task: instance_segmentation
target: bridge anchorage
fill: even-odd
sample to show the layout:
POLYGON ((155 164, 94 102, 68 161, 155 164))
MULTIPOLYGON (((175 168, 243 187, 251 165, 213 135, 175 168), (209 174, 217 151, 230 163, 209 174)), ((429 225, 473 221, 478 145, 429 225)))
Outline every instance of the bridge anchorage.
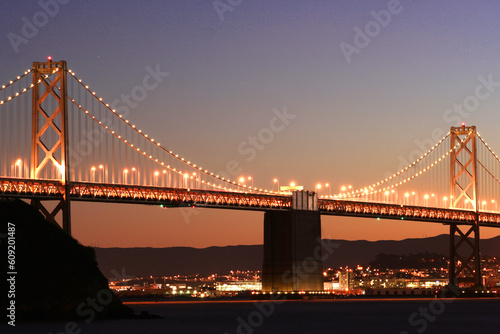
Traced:
POLYGON ((322 290, 323 259, 333 255, 333 250, 321 242, 321 215, 327 215, 419 221, 449 225, 449 283, 456 286, 478 288, 482 286, 480 254, 480 227, 500 227, 500 216, 497 206, 500 190, 500 160, 479 134, 474 126, 455 127, 426 153, 392 176, 363 188, 344 190, 332 196, 310 191, 283 192, 261 189, 217 175, 167 149, 112 109, 68 68, 66 61, 34 62, 32 68, 0 88, 0 140, 3 144, 0 162, 0 197, 28 199, 47 219, 71 234, 71 201, 112 202, 172 207, 189 206, 211 208, 264 211, 264 240, 263 289, 267 291, 305 291, 322 290))

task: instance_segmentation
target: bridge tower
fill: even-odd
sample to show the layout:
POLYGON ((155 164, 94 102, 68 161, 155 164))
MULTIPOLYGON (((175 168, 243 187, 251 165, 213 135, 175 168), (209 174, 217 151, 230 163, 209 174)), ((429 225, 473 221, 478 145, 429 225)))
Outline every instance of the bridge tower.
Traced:
POLYGON ((30 179, 40 179, 44 173, 55 167, 64 187, 62 197, 51 211, 40 200, 32 199, 31 204, 41 211, 47 220, 57 224, 56 215, 62 212, 62 229, 71 235, 69 185, 70 175, 68 148, 68 128, 67 99, 67 66, 66 61, 52 62, 50 56, 46 62, 33 62, 32 121, 31 156, 30 179))
POLYGON ((287 212, 269 211, 265 213, 264 222, 264 256, 262 278, 262 291, 318 291, 323 290, 323 272, 321 230, 321 224, 317 194, 309 191, 294 191, 292 197, 292 210, 287 212))
POLYGON ((474 224, 471 226, 466 225, 450 224, 450 249, 449 282, 452 285, 458 286, 460 274, 468 274, 473 277, 473 284, 476 288, 482 286, 480 255, 479 247, 480 239, 479 233, 477 183, 477 134, 475 125, 466 127, 463 123, 461 127, 451 127, 450 136, 451 141, 450 168, 450 201, 452 209, 458 207, 464 203, 466 209, 471 209, 475 211, 476 217, 474 224))

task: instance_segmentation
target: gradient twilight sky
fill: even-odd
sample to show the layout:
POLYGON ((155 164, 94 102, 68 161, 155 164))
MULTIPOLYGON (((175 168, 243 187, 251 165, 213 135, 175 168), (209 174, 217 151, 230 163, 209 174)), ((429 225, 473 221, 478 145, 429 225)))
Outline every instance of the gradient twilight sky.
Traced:
MULTIPOLYGON (((500 151, 499 115, 500 85, 470 115, 460 116, 455 111, 445 112, 475 92, 480 76, 500 83, 500 19, 500 1, 364 0, 311 1, 285 0, 255 1, 246 0, 160 1, 61 1, 57 12, 15 51, 8 34, 22 35, 23 24, 43 9, 36 0, 4 0, 0 5, 0 84, 10 80, 32 66, 32 61, 44 61, 49 54, 56 60, 66 60, 69 67, 109 103, 141 84, 149 65, 171 74, 131 112, 129 118, 168 147, 214 172, 224 171, 229 160, 237 161, 242 170, 240 175, 251 175, 257 187, 271 188, 276 176, 282 185, 294 180, 312 190, 317 182, 332 184, 332 194, 343 184, 351 184, 356 188, 370 184, 401 168, 423 141, 429 149, 433 131, 445 133, 462 121, 474 125, 494 149, 500 151), (285 109, 295 118, 252 158, 238 149, 239 145, 269 126, 275 110, 285 109), (356 29, 377 28, 372 12, 386 11, 389 5, 395 12, 379 31, 372 30, 370 39, 346 60, 340 45, 355 45, 356 29), (214 3, 231 8, 220 14, 214 7, 214 3)), ((83 244, 110 247, 146 246, 153 247, 186 246, 200 247, 236 244, 259 244, 263 242, 263 213, 207 209, 180 210, 132 205, 72 203, 73 235, 83 244)), ((448 227, 437 224, 330 217, 323 217, 323 237, 356 240, 402 239, 448 233, 448 227)), ((500 230, 482 229, 482 238, 499 235, 500 230)), ((41 0, 42 4, 56 0, 41 0)))

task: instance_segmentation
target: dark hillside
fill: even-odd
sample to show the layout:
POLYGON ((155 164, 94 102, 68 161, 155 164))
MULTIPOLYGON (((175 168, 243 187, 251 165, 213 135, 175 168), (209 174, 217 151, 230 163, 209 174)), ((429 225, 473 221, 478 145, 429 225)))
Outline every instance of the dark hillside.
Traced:
MULTIPOLYGON (((95 253, 92 248, 83 246, 56 226, 46 221, 40 213, 31 206, 19 200, 0 200, 0 220, 1 232, 0 245, 5 259, 7 255, 8 232, 7 225, 15 225, 15 233, 9 236, 15 236, 15 261, 13 268, 9 268, 7 261, 3 261, 3 272, 15 272, 15 298, 2 298, 2 308, 6 310, 11 300, 15 300, 16 314, 16 321, 23 320, 64 320, 75 319, 88 320, 92 318, 125 317, 133 317, 133 311, 121 303, 108 288, 107 280, 100 272, 96 262, 95 253), (91 306, 94 301, 97 307, 91 306)), ((9 291, 10 286, 5 286, 6 280, 2 279, 2 293, 9 291)))

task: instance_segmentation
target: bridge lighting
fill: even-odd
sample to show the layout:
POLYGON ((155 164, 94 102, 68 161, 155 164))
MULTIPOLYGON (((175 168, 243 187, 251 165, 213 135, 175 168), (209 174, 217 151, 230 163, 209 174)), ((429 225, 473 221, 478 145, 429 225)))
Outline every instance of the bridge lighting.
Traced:
POLYGON ((57 163, 54 163, 54 164, 57 168, 61 174, 62 175, 64 175, 65 167, 57 163))
POLYGON ((52 57, 50 56, 47 57, 47 62, 51 62, 52 61, 52 57))
POLYGON ((21 177, 22 176, 21 173, 22 169, 21 164, 22 166, 22 161, 19 157, 19 159, 17 159, 15 163, 15 167, 14 171, 15 175, 14 174, 15 178, 17 176, 21 177), (19 168, 19 173, 17 173, 17 169, 19 168), (20 175, 17 175, 18 174, 20 175))
POLYGON ((101 180, 99 181, 103 182, 104 180, 104 165, 100 164, 99 167, 98 165, 99 169, 103 172, 99 175, 101 176, 101 180))
POLYGON ((127 170, 129 169, 124 169, 123 172, 123 183, 126 183, 127 181, 127 176, 129 171, 127 170))
POLYGON ((320 191, 322 187, 321 184, 318 183, 316 186, 317 191, 319 194, 319 190, 320 191))

